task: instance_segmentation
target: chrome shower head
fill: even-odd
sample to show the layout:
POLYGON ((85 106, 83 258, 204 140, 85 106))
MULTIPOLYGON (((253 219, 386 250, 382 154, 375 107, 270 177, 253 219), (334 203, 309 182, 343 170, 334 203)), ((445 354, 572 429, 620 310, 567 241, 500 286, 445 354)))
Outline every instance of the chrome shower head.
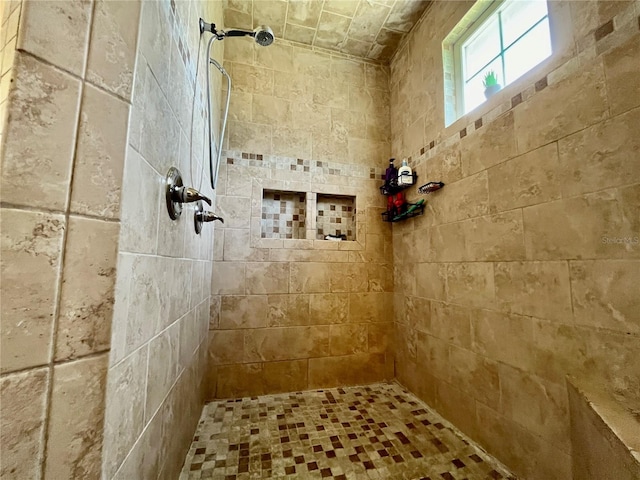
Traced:
POLYGON ((253 35, 257 43, 262 46, 267 46, 271 44, 274 40, 274 34, 271 28, 265 25, 262 25, 253 30, 253 35))

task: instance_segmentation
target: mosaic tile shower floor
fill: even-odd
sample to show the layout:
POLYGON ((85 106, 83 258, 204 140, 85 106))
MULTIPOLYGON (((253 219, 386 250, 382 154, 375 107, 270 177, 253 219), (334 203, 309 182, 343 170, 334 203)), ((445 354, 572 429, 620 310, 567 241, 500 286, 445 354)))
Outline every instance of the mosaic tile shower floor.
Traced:
POLYGON ((297 479, 369 479, 490 480, 515 478, 493 459, 463 438, 454 428, 401 386, 392 383, 355 387, 336 388, 213 402, 206 405, 179 480, 203 479, 208 478, 229 480, 278 478, 297 479))

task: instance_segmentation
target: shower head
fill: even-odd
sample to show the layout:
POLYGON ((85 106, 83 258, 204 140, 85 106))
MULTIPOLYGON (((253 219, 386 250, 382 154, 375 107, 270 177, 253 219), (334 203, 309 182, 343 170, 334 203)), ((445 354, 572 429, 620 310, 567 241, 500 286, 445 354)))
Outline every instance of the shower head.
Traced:
POLYGON ((274 34, 271 28, 265 25, 260 25, 262 26, 257 27, 253 32, 255 40, 259 45, 263 46, 267 46, 271 44, 274 40, 274 34))
POLYGON ((261 25, 252 31, 238 30, 230 30, 224 33, 224 37, 249 36, 253 37, 258 44, 262 46, 267 46, 271 44, 274 40, 274 36, 273 32, 269 26, 261 25))
POLYGON ((253 37, 258 44, 262 46, 267 46, 273 43, 275 37, 271 28, 265 25, 260 25, 252 31, 238 30, 230 30, 226 32, 217 30, 215 24, 206 22, 200 17, 199 23, 200 35, 205 31, 212 33, 218 40, 223 40, 227 37, 234 37, 249 36, 253 37))

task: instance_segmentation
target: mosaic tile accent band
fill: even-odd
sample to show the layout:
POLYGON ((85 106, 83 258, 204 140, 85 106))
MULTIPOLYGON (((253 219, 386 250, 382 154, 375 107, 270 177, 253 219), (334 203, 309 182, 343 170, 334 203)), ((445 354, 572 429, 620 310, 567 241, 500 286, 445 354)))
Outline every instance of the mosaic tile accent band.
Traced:
POLYGON ((320 240, 324 239, 326 235, 335 235, 340 236, 344 235, 343 240, 351 241, 355 241, 355 197, 326 195, 318 194, 317 201, 316 238, 320 240))
POLYGON ((397 383, 356 387, 338 388, 213 402, 206 405, 179 480, 210 479, 236 480, 266 478, 347 480, 354 479, 494 480, 515 478, 496 461, 470 442, 419 400, 397 383))

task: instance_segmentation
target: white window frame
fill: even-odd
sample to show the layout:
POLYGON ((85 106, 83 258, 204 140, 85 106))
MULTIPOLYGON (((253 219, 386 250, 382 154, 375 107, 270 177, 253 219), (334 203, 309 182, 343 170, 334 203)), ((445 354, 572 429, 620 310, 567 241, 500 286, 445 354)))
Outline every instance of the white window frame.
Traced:
MULTIPOLYGON (((468 41, 482 32, 485 25, 492 16, 498 15, 498 23, 500 43, 500 52, 486 63, 474 76, 481 75, 484 69, 498 58, 501 58, 501 71, 497 73, 503 89, 507 86, 506 81, 505 52, 518 42, 532 30, 545 20, 549 21, 549 9, 547 3, 547 13, 509 44, 505 47, 503 40, 501 13, 506 6, 507 0, 497 0, 489 6, 467 30, 467 31, 458 38, 453 45, 454 67, 455 95, 457 118, 460 118, 468 113, 465 108, 464 88, 465 84, 465 75, 462 48, 468 41)), ((529 71, 541 63, 533 65, 529 71)), ((551 56, 553 53, 553 44, 551 43, 552 51, 551 56)))

